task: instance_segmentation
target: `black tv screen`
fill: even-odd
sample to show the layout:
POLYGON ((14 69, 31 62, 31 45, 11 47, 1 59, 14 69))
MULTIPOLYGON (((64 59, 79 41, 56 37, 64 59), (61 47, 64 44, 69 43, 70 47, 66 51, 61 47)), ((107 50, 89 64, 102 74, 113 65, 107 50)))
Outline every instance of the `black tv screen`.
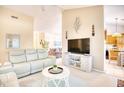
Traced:
POLYGON ((72 39, 68 40, 68 52, 76 53, 85 54, 90 54, 90 38, 86 38, 82 39, 72 39))

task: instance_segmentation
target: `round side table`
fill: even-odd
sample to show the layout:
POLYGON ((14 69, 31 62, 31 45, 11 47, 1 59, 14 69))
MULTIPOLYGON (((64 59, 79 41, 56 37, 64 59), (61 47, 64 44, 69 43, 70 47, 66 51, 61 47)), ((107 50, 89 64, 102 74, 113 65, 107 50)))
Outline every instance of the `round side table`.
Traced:
POLYGON ((48 72, 48 69, 52 66, 45 68, 42 72, 42 74, 44 77, 42 86, 45 87, 49 87, 49 82, 53 82, 51 83, 54 84, 55 87, 59 87, 62 81, 63 83, 64 81, 64 87, 69 87, 69 82, 68 77, 69 79, 70 72, 68 68, 64 66, 58 66, 63 68, 63 72, 59 74, 52 74, 48 72))

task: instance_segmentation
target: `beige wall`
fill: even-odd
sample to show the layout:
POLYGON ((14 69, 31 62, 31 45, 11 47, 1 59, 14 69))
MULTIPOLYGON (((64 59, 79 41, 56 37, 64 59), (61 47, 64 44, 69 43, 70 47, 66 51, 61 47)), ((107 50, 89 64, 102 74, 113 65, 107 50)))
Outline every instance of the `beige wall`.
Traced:
POLYGON ((20 48, 32 48, 33 46, 33 18, 29 16, 27 16, 23 14, 19 13, 9 9, 2 6, 0 6, 0 60, 3 62, 5 62, 7 55, 8 48, 7 50, 6 47, 6 35, 7 33, 14 34, 20 34, 20 48), (10 17, 12 16, 17 16, 18 18, 19 19, 14 19, 10 17))
POLYGON ((62 44, 63 52, 66 52, 67 50, 67 40, 65 38, 65 31, 68 31, 68 39, 81 38, 88 38, 86 37, 90 38, 91 41, 90 44, 91 47, 90 48, 91 51, 90 52, 93 57, 93 68, 99 70, 103 71, 104 69, 104 21, 103 6, 92 6, 94 7, 81 8, 77 9, 65 10, 63 13, 63 18, 62 16, 63 20, 62 18, 63 23, 61 24, 63 24, 62 29, 63 27, 62 36, 62 44), (73 23, 74 23, 76 17, 79 17, 81 21, 81 26, 78 32, 79 33, 76 33, 73 27, 73 23), (93 37, 91 33, 92 33, 92 24, 96 25, 95 26, 95 36, 93 37))

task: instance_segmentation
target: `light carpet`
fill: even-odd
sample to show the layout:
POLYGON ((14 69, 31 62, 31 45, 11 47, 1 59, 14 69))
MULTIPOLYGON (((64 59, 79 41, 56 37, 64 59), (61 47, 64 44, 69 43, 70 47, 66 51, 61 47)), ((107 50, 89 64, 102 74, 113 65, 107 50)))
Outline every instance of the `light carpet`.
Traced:
MULTIPOLYGON (((117 83, 116 85, 117 81, 117 78, 113 76, 105 74, 106 73, 101 73, 93 71, 89 73, 78 70, 73 68, 69 68, 70 70, 70 74, 71 72, 69 79, 70 88, 71 87, 116 87, 117 83)), ((42 73, 43 72, 38 72, 40 73, 36 73, 32 75, 19 79, 19 83, 21 87, 41 87, 42 85, 43 78, 42 73)))
MULTIPOLYGON (((42 85, 43 78, 42 73, 36 73, 36 74, 29 76, 19 79, 20 86, 25 87, 41 87, 42 85)), ((73 87, 81 87, 86 85, 86 82, 77 77, 73 76, 70 76, 69 79, 69 85, 73 87)))

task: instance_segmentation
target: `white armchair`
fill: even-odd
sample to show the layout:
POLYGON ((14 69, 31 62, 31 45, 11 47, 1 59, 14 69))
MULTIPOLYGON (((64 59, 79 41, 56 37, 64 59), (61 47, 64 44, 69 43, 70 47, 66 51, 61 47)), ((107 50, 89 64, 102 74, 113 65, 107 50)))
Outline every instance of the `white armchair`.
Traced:
POLYGON ((11 63, 7 62, 6 62, 0 66, 0 87, 14 87, 19 86, 19 85, 16 74, 13 70, 11 63))
POLYGON ((16 72, 7 72, 9 73, 0 74, 0 87, 19 87, 19 85, 16 74, 14 73, 16 72))

